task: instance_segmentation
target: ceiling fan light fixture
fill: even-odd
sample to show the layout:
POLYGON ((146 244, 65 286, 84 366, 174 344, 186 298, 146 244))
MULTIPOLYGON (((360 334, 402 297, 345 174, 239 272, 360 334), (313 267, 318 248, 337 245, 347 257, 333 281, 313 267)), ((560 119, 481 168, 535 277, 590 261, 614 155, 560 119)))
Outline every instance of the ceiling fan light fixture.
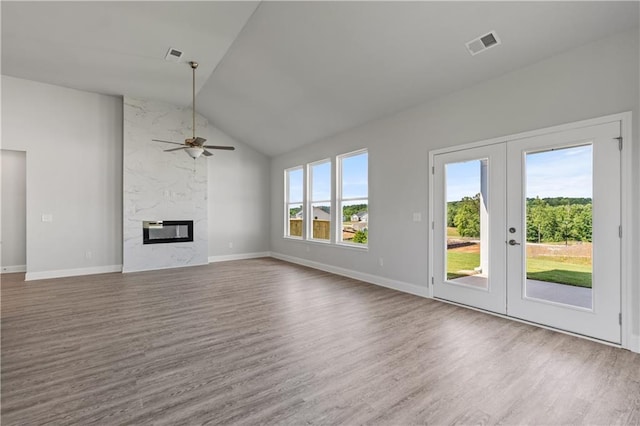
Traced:
POLYGON ((202 155, 204 151, 204 149, 200 147, 190 147, 183 150, 189 155, 189 156, 195 160, 196 159, 202 155))
POLYGON ((207 140, 201 137, 196 137, 195 132, 196 117, 195 106, 195 72, 198 66, 198 63, 194 61, 190 61, 189 64, 192 69, 192 137, 185 139, 185 143, 180 143, 164 140, 156 139, 152 139, 152 141, 172 144, 182 146, 179 148, 166 149, 165 152, 170 152, 180 150, 184 150, 189 156, 195 160, 204 154, 206 157, 214 155, 204 148, 227 150, 234 150, 234 146, 223 146, 203 145, 207 140))

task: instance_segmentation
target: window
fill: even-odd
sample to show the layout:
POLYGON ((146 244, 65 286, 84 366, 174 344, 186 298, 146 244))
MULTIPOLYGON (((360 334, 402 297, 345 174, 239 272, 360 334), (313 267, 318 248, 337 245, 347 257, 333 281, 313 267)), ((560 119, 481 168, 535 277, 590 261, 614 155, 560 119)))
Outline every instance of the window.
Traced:
POLYGON ((285 183, 284 236, 293 238, 325 243, 335 243, 366 248, 368 244, 368 150, 361 150, 337 156, 335 164, 337 174, 333 175, 333 163, 330 158, 290 168, 285 170, 285 183))
POLYGON ((316 163, 309 164, 308 169, 308 173, 310 184, 309 217, 308 224, 309 228, 308 233, 311 239, 326 241, 330 241, 331 231, 331 204, 332 200, 331 193, 331 160, 324 160, 316 163))
POLYGON ((339 156, 338 157, 338 209, 342 217, 337 238, 337 242, 363 245, 367 246, 368 235, 368 151, 359 151, 339 156))
POLYGON ((302 238, 303 234, 304 214, 303 208, 304 196, 304 176, 302 166, 285 170, 285 215, 286 219, 285 232, 286 237, 302 238))

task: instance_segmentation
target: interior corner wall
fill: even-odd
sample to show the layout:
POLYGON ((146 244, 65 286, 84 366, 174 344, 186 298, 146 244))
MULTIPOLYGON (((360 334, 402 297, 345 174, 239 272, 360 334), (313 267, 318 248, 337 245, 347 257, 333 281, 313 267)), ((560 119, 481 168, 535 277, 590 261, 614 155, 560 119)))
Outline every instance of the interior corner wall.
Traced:
MULTIPOLYGON (((633 138, 630 142, 633 168, 631 186, 634 192, 631 217, 640 217, 640 147, 638 141, 640 114, 639 34, 637 29, 622 33, 576 48, 521 69, 337 135, 272 159, 271 174, 271 250, 274 254, 376 277, 387 283, 409 284, 426 290, 428 281, 428 212, 429 189, 428 154, 430 150, 458 145, 626 111, 633 112, 633 138), (370 230, 368 251, 301 242, 284 238, 284 215, 283 173, 285 169, 361 148, 369 148, 369 176, 370 230), (412 221, 412 212, 422 212, 423 222, 412 221)), ((633 334, 640 344, 640 266, 640 224, 632 230, 632 263, 633 334)))
POLYGON ((27 279, 52 276, 71 275, 119 270, 122 262, 121 240, 122 134, 122 100, 118 97, 103 95, 20 79, 2 75, 2 148, 27 152, 26 181, 27 279), (50 215, 52 222, 42 222, 43 215, 50 215))
POLYGON ((214 151, 214 156, 208 158, 209 240, 209 261, 237 259, 267 255, 269 250, 270 202, 270 158, 235 140, 211 126, 207 143, 214 145, 234 146, 236 151, 214 151))

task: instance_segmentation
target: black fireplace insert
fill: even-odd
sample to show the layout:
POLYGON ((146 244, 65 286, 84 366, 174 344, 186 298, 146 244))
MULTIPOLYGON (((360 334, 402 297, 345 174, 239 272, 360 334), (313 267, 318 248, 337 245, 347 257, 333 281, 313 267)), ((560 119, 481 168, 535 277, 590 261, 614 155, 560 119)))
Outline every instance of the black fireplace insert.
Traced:
POLYGON ((193 242, 193 221, 159 220, 161 221, 143 221, 143 244, 177 243, 182 242, 193 242))

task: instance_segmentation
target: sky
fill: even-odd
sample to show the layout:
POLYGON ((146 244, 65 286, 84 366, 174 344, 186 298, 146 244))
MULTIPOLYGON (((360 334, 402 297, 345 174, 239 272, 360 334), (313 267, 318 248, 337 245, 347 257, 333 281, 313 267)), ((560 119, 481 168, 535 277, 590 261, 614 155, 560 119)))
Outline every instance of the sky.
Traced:
MULTIPOLYGON (((526 161, 526 198, 571 197, 577 197, 592 198, 592 145, 582 146, 527 154, 526 161)), ((480 159, 461 163, 451 163, 446 165, 447 191, 447 201, 458 201, 464 196, 472 196, 480 192, 480 159)))
MULTIPOLYGON (((343 176, 342 190, 343 198, 368 198, 368 152, 363 154, 342 158, 342 178, 343 176)), ((321 163, 312 164, 310 168, 311 186, 311 200, 331 200, 331 161, 321 163)), ((292 202, 302 202, 303 198, 303 168, 289 172, 289 182, 290 186, 289 199, 292 202)))

